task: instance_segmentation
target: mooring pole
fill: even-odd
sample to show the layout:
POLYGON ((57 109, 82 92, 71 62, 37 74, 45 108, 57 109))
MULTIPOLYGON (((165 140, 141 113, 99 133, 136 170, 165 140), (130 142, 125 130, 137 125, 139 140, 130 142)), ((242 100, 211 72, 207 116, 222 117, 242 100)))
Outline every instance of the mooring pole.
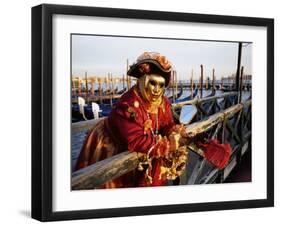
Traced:
POLYGON ((116 89, 115 85, 117 85, 115 83, 116 81, 111 72, 112 87, 113 93, 114 96, 115 94, 115 87, 116 89))
POLYGON ((95 79, 96 78, 92 77, 91 82, 91 93, 93 97, 95 93, 94 85, 95 83, 95 79))
POLYGON ((200 98, 204 97, 203 96, 203 65, 200 65, 201 69, 200 85, 200 98))
POLYGON ((242 96, 243 82, 243 72, 244 74, 243 70, 244 72, 244 68, 242 65, 241 69, 240 82, 239 100, 239 102, 240 104, 242 100, 242 96))
MULTIPOLYGON (((239 42, 238 47, 238 57, 237 64, 236 79, 235 89, 238 93, 239 91, 239 90, 240 84, 239 86, 240 80, 239 82, 240 78, 241 63, 242 47, 242 42, 239 42)), ((238 99, 237 101, 239 101, 238 99)))
POLYGON ((110 106, 112 107, 113 106, 113 102, 114 88, 113 80, 112 75, 113 74, 109 73, 110 89, 109 96, 110 94, 110 106))
POLYGON ((98 83, 99 87, 98 86, 99 92, 99 102, 102 103, 102 87, 101 83, 102 83, 100 76, 98 79, 98 83))
POLYGON ((86 93, 86 103, 88 103, 88 83, 87 76, 87 72, 85 72, 85 79, 86 93))
POLYGON ((73 76, 73 74, 71 78, 72 82, 72 96, 76 97, 76 96, 75 93, 76 95, 75 88, 75 84, 73 76))
POLYGON ((191 99, 193 99, 193 70, 192 68, 191 77, 191 82, 190 80, 191 88, 191 99))
POLYGON ((110 81, 109 74, 108 72, 107 76, 104 81, 105 83, 105 90, 106 90, 105 94, 106 96, 109 90, 110 92, 110 81))
POLYGON ((80 96, 81 94, 81 90, 80 77, 78 77, 77 80, 77 95, 80 96))
POLYGON ((213 69, 212 72, 212 91, 216 90, 215 89, 215 69, 213 69))
POLYGON ((122 77, 122 81, 123 89, 122 87, 123 91, 125 87, 125 78, 124 73, 122 77))
POLYGON ((127 90, 131 89, 130 88, 130 83, 129 85, 130 81, 129 83, 129 77, 127 73, 129 69, 129 61, 127 58, 126 63, 126 74, 127 86, 127 90))
POLYGON ((173 98, 172 99, 174 104, 175 100, 175 74, 173 69, 172 74, 172 96, 173 98))
MULTIPOLYGON (((175 97, 177 97, 178 93, 178 82, 177 71, 175 71, 175 88, 176 92, 175 93, 175 97)), ((176 98, 175 99, 176 101, 176 98)))

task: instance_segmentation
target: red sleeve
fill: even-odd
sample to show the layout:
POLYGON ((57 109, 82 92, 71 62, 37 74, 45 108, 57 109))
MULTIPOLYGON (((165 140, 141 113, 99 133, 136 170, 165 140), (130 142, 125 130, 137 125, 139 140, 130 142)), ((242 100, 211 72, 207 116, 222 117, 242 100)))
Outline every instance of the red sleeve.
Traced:
POLYGON ((114 109, 111 114, 109 120, 110 126, 113 130, 116 135, 121 141, 123 143, 127 145, 129 151, 135 151, 145 153, 147 153, 154 144, 155 139, 150 131, 144 132, 144 116, 140 109, 136 108, 123 104, 121 107, 119 104, 118 108, 114 109))

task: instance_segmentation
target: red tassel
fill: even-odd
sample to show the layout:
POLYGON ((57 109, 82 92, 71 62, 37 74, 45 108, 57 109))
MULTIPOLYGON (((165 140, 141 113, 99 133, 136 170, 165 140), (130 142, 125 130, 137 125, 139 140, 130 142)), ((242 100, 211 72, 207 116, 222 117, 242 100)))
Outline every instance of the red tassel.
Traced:
POLYGON ((210 140, 206 143, 202 144, 203 143, 198 144, 198 147, 202 148, 204 151, 205 158, 214 165, 218 168, 221 169, 225 168, 229 161, 231 154, 231 147, 229 143, 224 144, 220 144, 218 140, 216 139, 212 139, 214 140, 210 140))

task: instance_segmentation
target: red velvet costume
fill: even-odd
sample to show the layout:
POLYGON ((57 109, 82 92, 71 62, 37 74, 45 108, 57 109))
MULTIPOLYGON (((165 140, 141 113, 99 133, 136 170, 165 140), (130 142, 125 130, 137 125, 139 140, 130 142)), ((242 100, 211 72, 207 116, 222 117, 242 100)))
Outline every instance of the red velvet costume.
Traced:
MULTIPOLYGON (((169 101, 164 95, 162 103, 158 109, 158 114, 154 114, 148 113, 149 103, 142 98, 137 86, 134 86, 122 96, 120 100, 114 107, 108 118, 101 120, 89 133, 84 143, 76 166, 76 170, 87 166, 121 152, 128 150, 144 153, 152 152, 157 148, 155 135, 156 131, 163 136, 168 136, 172 131, 175 124, 173 120, 169 101), (149 121, 153 123, 150 128, 150 124, 149 121)), ((145 172, 141 171, 135 170, 103 185, 102 188, 128 187, 151 186, 164 185, 166 180, 159 178, 160 172, 160 166, 156 158, 153 162, 153 169, 152 171, 153 183, 149 184, 145 178, 145 172)), ((169 141, 166 141, 165 145, 169 145, 169 141)))

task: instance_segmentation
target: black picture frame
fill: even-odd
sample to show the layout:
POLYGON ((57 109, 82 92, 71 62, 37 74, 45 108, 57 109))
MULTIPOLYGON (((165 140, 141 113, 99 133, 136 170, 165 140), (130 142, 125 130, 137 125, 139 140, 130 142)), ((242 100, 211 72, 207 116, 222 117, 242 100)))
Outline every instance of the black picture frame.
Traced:
POLYGON ((172 12, 150 11, 127 9, 107 8, 43 4, 32 8, 32 218, 42 221, 71 220, 76 219, 115 217, 143 215, 203 211, 266 207, 274 206, 274 94, 274 19, 230 16, 196 14, 172 12), (54 14, 89 16, 116 18, 138 19, 203 23, 230 25, 244 25, 251 26, 266 27, 267 31, 267 174, 267 198, 254 200, 217 202, 186 204, 176 204, 156 206, 150 206, 123 208, 98 209, 92 210, 78 210, 55 212, 52 209, 53 196, 52 193, 52 187, 53 183, 52 178, 52 111, 53 107, 52 99, 53 95, 52 90, 53 85, 52 72, 52 19, 54 14))

